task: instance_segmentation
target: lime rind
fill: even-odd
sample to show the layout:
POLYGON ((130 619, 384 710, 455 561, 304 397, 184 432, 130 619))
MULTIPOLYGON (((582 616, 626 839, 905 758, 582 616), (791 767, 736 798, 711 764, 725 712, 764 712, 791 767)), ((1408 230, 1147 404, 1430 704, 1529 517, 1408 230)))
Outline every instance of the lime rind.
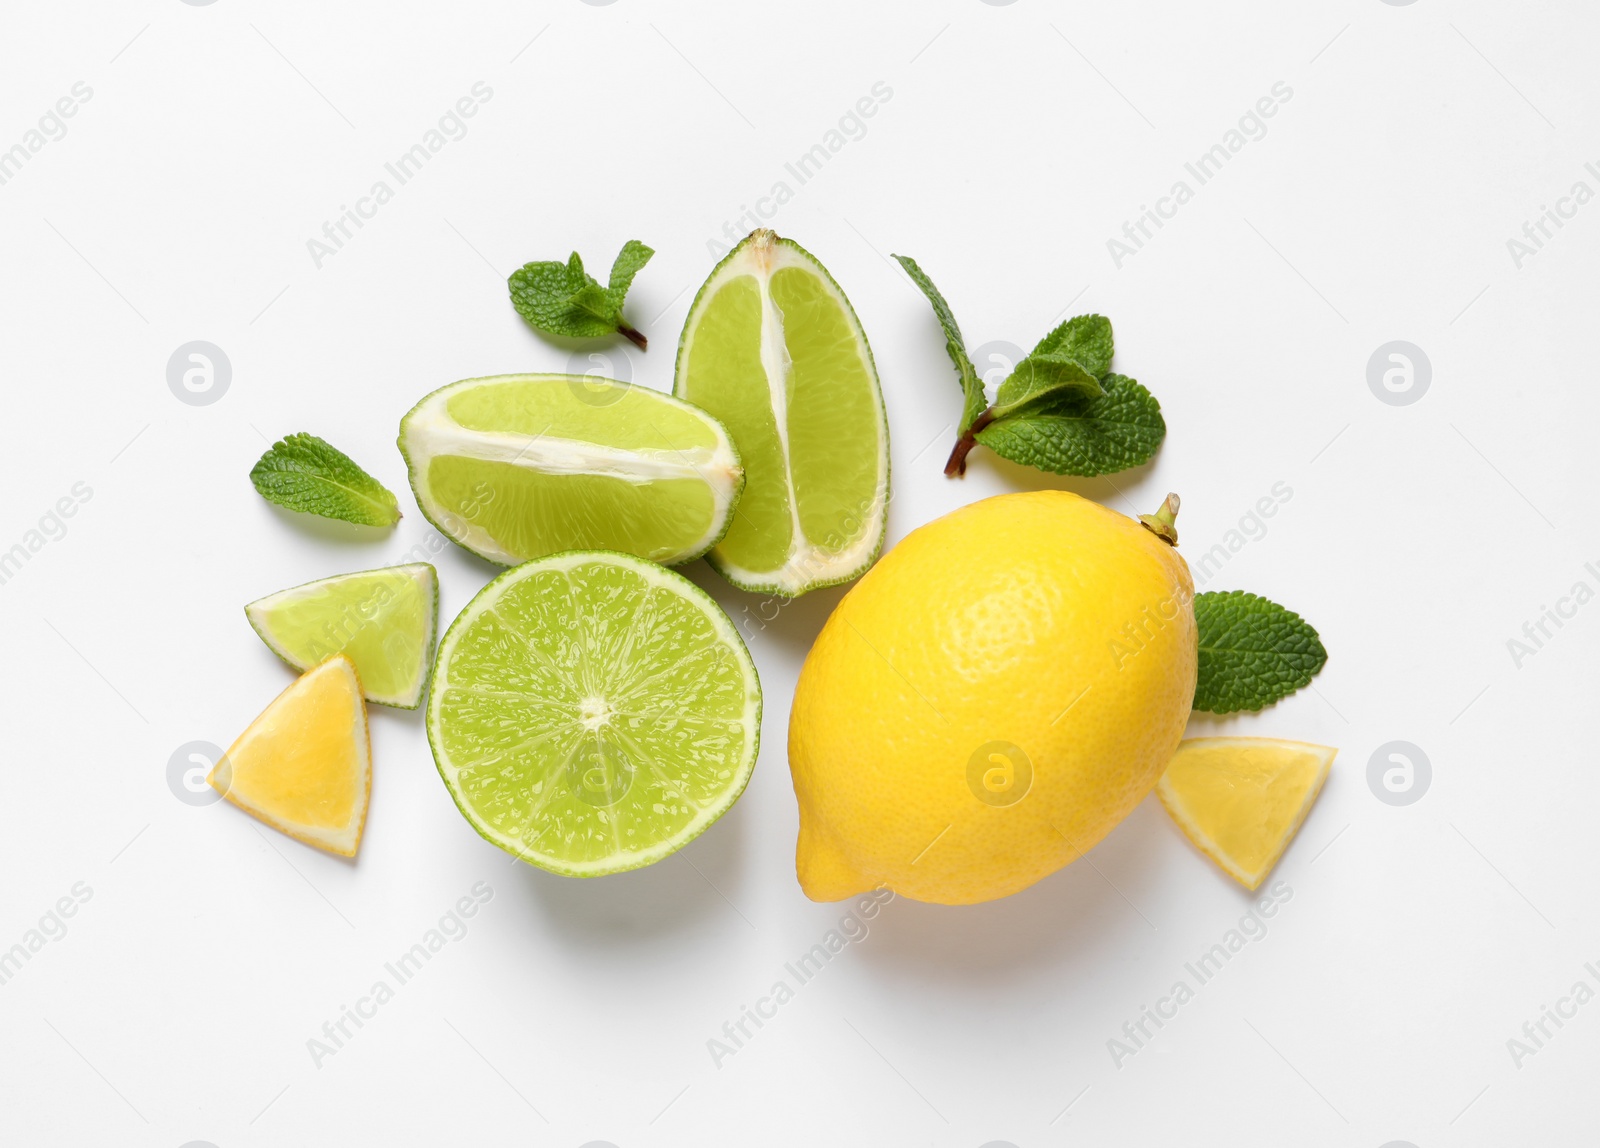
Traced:
MULTIPOLYGON (((819 260, 797 242, 760 229, 744 239, 716 265, 691 304, 680 339, 675 368, 674 395, 688 402, 690 352, 698 323, 719 289, 740 275, 752 275, 760 284, 765 315, 774 317, 769 288, 772 275, 786 267, 799 267, 815 275, 849 318, 876 402, 876 423, 879 472, 873 503, 862 517, 866 526, 853 544, 842 552, 831 553, 809 545, 791 545, 787 562, 775 571, 751 571, 731 561, 715 546, 705 554, 707 561, 731 584, 744 591, 794 598, 814 590, 852 581, 860 576, 881 557, 886 535, 890 480, 889 432, 883 394, 872 351, 859 317, 842 289, 819 260)), ((790 500, 795 535, 802 538, 791 480, 790 500)))
POLYGON ((412 563, 332 576, 285 589, 247 604, 244 609, 249 624, 267 647, 290 667, 302 673, 341 653, 350 656, 347 649, 332 650, 320 657, 309 657, 293 648, 273 622, 284 611, 292 611, 296 601, 339 586, 375 580, 387 575, 402 574, 412 579, 426 598, 425 624, 417 666, 410 679, 410 688, 402 692, 390 694, 363 693, 367 701, 392 708, 415 710, 422 705, 433 663, 434 645, 438 632, 438 580, 435 568, 429 563, 412 563))
MULTIPOLYGON (((479 591, 444 632, 436 655, 425 718, 430 747, 443 783, 460 813, 482 838, 520 860, 565 877, 596 877, 633 870, 656 863, 687 845, 723 816, 742 795, 752 775, 759 751, 762 697, 758 671, 736 627, 712 597, 680 574, 633 555, 611 551, 581 550, 560 553, 529 561, 503 572, 479 591), (498 830, 465 798, 459 778, 461 766, 452 761, 445 746, 446 732, 441 714, 442 701, 451 687, 450 664, 460 642, 476 621, 493 609, 509 589, 525 579, 550 571, 567 572, 587 563, 610 564, 637 573, 653 589, 666 591, 703 613, 725 649, 734 657, 745 682, 745 699, 740 723, 745 739, 738 766, 713 803, 707 804, 687 826, 644 847, 593 861, 577 862, 528 848, 522 840, 498 830)), ((558 774, 566 766, 557 763, 548 772, 558 774)))
MULTIPOLYGON (((484 432, 465 431, 453 422, 446 409, 450 398, 476 386, 522 382, 547 383, 575 388, 615 387, 637 392, 693 414, 715 436, 716 446, 705 459, 685 463, 712 493, 714 508, 711 524, 702 535, 670 554, 640 556, 667 566, 680 565, 705 555, 726 535, 746 480, 737 447, 721 422, 697 406, 675 396, 622 381, 587 375, 551 374, 508 374, 473 378, 446 385, 426 395, 402 418, 397 445, 407 465, 409 482, 421 513, 439 532, 467 550, 496 565, 511 566, 545 555, 523 555, 506 550, 493 536, 439 503, 427 485, 429 464, 443 453, 440 439, 459 441, 461 437, 491 438, 484 432)), ((554 473, 591 473, 643 482, 651 476, 655 452, 635 452, 547 436, 499 436, 523 444, 514 454, 519 464, 539 472, 538 462, 553 450, 557 456, 554 473), (571 464, 587 455, 590 461, 611 464, 611 469, 574 470, 571 464), (631 456, 638 464, 633 474, 626 473, 631 456), (536 441, 544 441, 543 450, 531 450, 536 441)))

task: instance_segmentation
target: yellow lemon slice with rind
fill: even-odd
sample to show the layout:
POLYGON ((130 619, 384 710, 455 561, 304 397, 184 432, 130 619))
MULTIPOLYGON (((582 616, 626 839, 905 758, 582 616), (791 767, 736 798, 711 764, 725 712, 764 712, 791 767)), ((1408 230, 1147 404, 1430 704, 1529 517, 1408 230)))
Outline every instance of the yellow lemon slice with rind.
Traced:
POLYGON ((360 844, 370 793, 370 746, 362 686, 350 658, 339 654, 308 672, 277 697, 234 742, 206 780, 230 802, 274 828, 309 845, 346 857, 354 857, 360 844))
POLYGON ((1248 889, 1257 889, 1274 867, 1313 806, 1338 751, 1332 747, 1270 738, 1222 737, 1183 740, 1155 790, 1169 814, 1195 846, 1248 889))

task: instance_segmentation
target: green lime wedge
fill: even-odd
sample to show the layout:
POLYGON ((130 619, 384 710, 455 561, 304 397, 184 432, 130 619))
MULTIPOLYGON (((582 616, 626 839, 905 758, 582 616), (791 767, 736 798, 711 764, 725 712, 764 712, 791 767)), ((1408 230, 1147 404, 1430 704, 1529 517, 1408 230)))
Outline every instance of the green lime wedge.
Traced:
POLYGON ((884 537, 889 485, 888 430, 877 375, 866 336, 846 296, 817 260, 793 242, 759 229, 737 246, 714 270, 690 309, 677 356, 675 394, 709 411, 729 428, 742 456, 747 482, 731 527, 707 558, 733 584, 747 590, 791 596, 860 576, 879 555, 884 537))
POLYGON ((485 839, 534 865, 567 876, 597 876, 650 865, 690 842, 732 806, 749 781, 758 750, 762 694, 754 665, 731 620, 706 593, 674 571, 615 552, 576 551, 534 560, 499 575, 476 596, 450 626, 440 645, 426 715, 429 739, 440 774, 462 814, 485 839))
POLYGON ((743 482, 739 457, 725 428, 704 412, 670 395, 595 376, 506 375, 460 381, 425 396, 402 420, 399 440, 420 509, 441 532, 486 559, 507 565, 572 549, 616 549, 668 565, 701 556, 725 533, 743 482))
POLYGON ((398 708, 415 709, 422 703, 437 629, 437 578, 432 565, 419 563, 334 576, 275 593, 246 605, 245 611, 250 624, 269 647, 293 667, 304 672, 341 652, 351 658, 368 701, 398 708))

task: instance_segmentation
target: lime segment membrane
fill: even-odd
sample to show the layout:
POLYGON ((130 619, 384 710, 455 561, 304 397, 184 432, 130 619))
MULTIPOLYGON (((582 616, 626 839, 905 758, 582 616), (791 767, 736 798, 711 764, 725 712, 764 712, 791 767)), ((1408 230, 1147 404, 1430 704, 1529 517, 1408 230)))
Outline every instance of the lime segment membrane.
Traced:
POLYGON ((799 246, 768 231, 757 231, 735 248, 713 272, 691 308, 679 349, 674 393, 708 411, 724 423, 738 445, 747 483, 726 535, 707 557, 737 587, 790 596, 857 577, 877 558, 884 538, 889 477, 888 433, 877 375, 865 334, 846 297, 822 266, 799 246))
POLYGON ((703 411, 665 394, 613 380, 570 375, 507 375, 461 381, 428 395, 402 419, 399 446, 407 461, 411 483, 423 514, 448 537, 490 561, 507 565, 571 549, 608 548, 667 564, 681 563, 705 553, 726 531, 744 482, 739 456, 725 427, 703 411))

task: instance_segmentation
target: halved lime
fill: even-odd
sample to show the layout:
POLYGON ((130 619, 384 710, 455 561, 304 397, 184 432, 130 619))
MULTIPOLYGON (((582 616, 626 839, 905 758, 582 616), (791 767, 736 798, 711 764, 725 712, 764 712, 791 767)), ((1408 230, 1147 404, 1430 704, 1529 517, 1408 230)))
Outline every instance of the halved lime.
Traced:
POLYGON ((491 561, 508 565, 566 550, 594 548, 623 551, 666 564, 682 563, 703 554, 724 534, 743 483, 739 457, 725 428, 707 413, 669 395, 595 376, 507 375, 461 381, 429 394, 402 419, 399 442, 419 506, 431 523, 456 542, 491 561))
POLYGON ((307 671, 340 652, 351 658, 367 700, 392 707, 414 709, 421 705, 437 630, 437 582, 435 568, 424 562, 334 576, 282 591, 250 603, 244 608, 249 622, 267 646, 297 670, 307 671))
POLYGON ((495 577, 465 608, 441 641, 427 711, 428 735, 441 776, 463 815, 486 840, 544 869, 570 876, 598 876, 652 864, 690 842, 732 806, 747 784, 758 750, 761 694, 755 667, 733 624, 712 599, 687 579, 662 567, 619 552, 576 551, 531 561, 495 577))
POLYGON ((817 260, 793 242, 758 229, 718 264, 690 309, 677 356, 675 394, 709 411, 727 425, 740 450, 748 479, 731 527, 707 558, 730 581, 743 589, 792 596, 857 577, 875 561, 883 543, 889 487, 888 431, 878 379, 866 336, 846 296, 817 260))

